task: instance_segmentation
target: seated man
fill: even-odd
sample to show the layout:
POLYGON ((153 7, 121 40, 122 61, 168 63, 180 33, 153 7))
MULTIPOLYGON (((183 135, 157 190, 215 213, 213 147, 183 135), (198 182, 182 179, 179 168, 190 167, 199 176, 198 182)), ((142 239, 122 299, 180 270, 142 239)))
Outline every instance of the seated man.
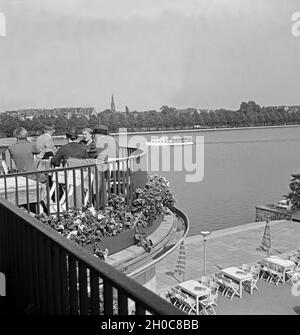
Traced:
MULTIPOLYGON (((12 145, 7 148, 17 168, 18 172, 33 172, 38 171, 36 164, 34 160, 34 156, 40 153, 35 143, 32 142, 27 139, 27 132, 25 128, 19 127, 14 131, 14 135, 17 139, 17 143, 12 145)), ((39 181, 41 182, 45 181, 45 176, 40 174, 39 177, 39 181)), ((36 175, 30 175, 29 178, 36 179, 36 175)))
POLYGON ((93 141, 88 152, 90 158, 98 159, 99 162, 106 163, 108 159, 109 158, 117 158, 119 153, 119 147, 118 142, 114 140, 111 136, 108 136, 108 128, 103 125, 99 125, 94 128, 93 135, 93 141))
POLYGON ((68 144, 64 145, 57 151, 55 155, 51 160, 51 164, 57 167, 60 166, 61 163, 65 164, 68 158, 73 158, 84 159, 88 158, 88 154, 87 151, 81 144, 77 143, 78 134, 76 128, 71 128, 73 129, 68 130, 66 134, 66 137, 68 141, 68 144))
POLYGON ((44 130, 44 134, 40 135, 37 139, 36 144, 41 153, 36 157, 39 159, 47 159, 55 155, 56 150, 54 142, 52 138, 52 137, 55 132, 55 127, 52 125, 45 125, 44 130))

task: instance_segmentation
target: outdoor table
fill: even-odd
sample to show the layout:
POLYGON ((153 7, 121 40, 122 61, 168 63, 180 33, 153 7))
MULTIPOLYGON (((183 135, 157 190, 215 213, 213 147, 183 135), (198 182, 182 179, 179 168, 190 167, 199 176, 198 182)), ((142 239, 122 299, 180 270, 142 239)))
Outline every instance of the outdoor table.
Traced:
MULTIPOLYGON (((233 267, 226 268, 222 270, 222 273, 224 273, 224 275, 230 278, 239 283, 239 297, 242 298, 242 286, 243 282, 250 281, 251 281, 253 277, 252 273, 244 271, 236 267, 232 266, 233 267)), ((250 284, 250 292, 252 295, 252 289, 250 284)))
POLYGON ((268 264, 272 264, 277 266, 281 269, 283 276, 283 283, 285 283, 285 278, 287 269, 288 270, 292 270, 294 269, 296 264, 290 260, 283 259, 279 258, 269 257, 267 258, 265 258, 265 260, 268 264))
MULTIPOLYGON (((46 194, 46 185, 38 182, 34 180, 28 178, 28 197, 27 199, 26 182, 26 178, 22 176, 12 177, 6 177, 6 180, 7 200, 15 204, 21 205, 29 203, 37 203, 37 184, 39 189, 39 200, 42 201, 46 194), (16 186, 16 178, 17 179, 17 188, 16 186), (18 191, 16 194, 16 187, 18 191)), ((0 196, 5 198, 5 183, 4 178, 0 178, 0 196)))
POLYGON ((210 294, 211 290, 211 289, 202 284, 196 280, 188 280, 177 285, 177 287, 186 292, 190 295, 194 297, 196 301, 196 312, 198 316, 199 314, 199 301, 201 297, 207 296, 210 294))

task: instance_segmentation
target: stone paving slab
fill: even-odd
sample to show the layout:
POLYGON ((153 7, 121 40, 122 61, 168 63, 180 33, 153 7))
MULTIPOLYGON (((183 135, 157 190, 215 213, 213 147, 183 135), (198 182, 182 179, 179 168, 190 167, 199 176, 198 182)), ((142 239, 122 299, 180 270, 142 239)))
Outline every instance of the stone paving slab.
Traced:
MULTIPOLYGON (((217 231, 208 236, 206 244, 206 272, 208 275, 218 271, 218 269, 234 265, 238 266, 244 263, 253 263, 266 256, 266 254, 255 249, 261 244, 265 226, 265 222, 256 222, 240 226, 217 231)), ((295 221, 281 220, 279 221, 270 221, 270 232, 271 238, 272 254, 285 253, 300 247, 300 223, 295 221)), ((203 276, 203 239, 201 235, 196 235, 185 238, 186 260, 186 272, 184 280, 195 279, 203 276)), ((169 255, 156 266, 156 271, 157 293, 165 292, 171 286, 175 285, 179 282, 183 281, 183 277, 179 278, 174 272, 177 263, 179 249, 169 255)))

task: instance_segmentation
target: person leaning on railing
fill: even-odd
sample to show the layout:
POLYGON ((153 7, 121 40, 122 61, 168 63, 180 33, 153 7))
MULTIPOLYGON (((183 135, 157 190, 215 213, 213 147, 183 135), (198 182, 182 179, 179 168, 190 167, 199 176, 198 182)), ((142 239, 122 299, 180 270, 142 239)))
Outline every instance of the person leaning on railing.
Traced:
MULTIPOLYGON (((14 132, 14 136, 16 137, 17 141, 16 143, 8 147, 8 150, 14 162, 19 173, 24 172, 33 172, 38 171, 34 157, 36 155, 40 153, 40 151, 37 147, 35 143, 30 141, 28 138, 28 134, 26 129, 22 127, 18 127, 14 132)), ((39 182, 45 182, 46 178, 44 174, 40 174, 38 176, 34 174, 27 177, 34 180, 38 178, 39 182)))
POLYGON ((51 157, 53 157, 56 151, 56 148, 53 140, 52 137, 55 132, 55 128, 54 125, 45 125, 44 128, 44 134, 41 135, 37 138, 36 143, 37 147, 40 151, 41 152, 37 156, 38 159, 48 159, 51 157))
POLYGON ((99 163, 105 163, 108 161, 108 157, 111 158, 117 158, 119 155, 119 147, 118 142, 113 139, 113 138, 109 136, 108 129, 105 125, 99 125, 94 127, 93 134, 93 140, 88 151, 89 158, 97 159, 99 163))
POLYGON ((60 163, 65 164, 69 157, 70 158, 84 159, 88 158, 88 154, 87 151, 81 144, 77 143, 78 135, 76 128, 70 128, 66 133, 66 137, 68 141, 68 144, 63 145, 56 153, 52 158, 51 160, 51 164, 56 167, 60 166, 60 163))

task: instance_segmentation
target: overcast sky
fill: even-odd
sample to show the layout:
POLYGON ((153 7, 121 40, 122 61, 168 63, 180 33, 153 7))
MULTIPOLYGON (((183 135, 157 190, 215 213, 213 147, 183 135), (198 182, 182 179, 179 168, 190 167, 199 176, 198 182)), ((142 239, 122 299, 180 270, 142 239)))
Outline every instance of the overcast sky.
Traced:
POLYGON ((63 0, 0 0, 0 12, 5 14, 7 22, 7 37, 0 37, 0 110, 32 107, 93 106, 101 110, 108 107, 113 92, 117 110, 125 111, 125 104, 132 110, 158 109, 165 104, 176 107, 223 108, 238 109, 241 100, 254 100, 261 105, 300 105, 300 38, 291 35, 291 17, 294 12, 300 12, 300 0, 63 0))

